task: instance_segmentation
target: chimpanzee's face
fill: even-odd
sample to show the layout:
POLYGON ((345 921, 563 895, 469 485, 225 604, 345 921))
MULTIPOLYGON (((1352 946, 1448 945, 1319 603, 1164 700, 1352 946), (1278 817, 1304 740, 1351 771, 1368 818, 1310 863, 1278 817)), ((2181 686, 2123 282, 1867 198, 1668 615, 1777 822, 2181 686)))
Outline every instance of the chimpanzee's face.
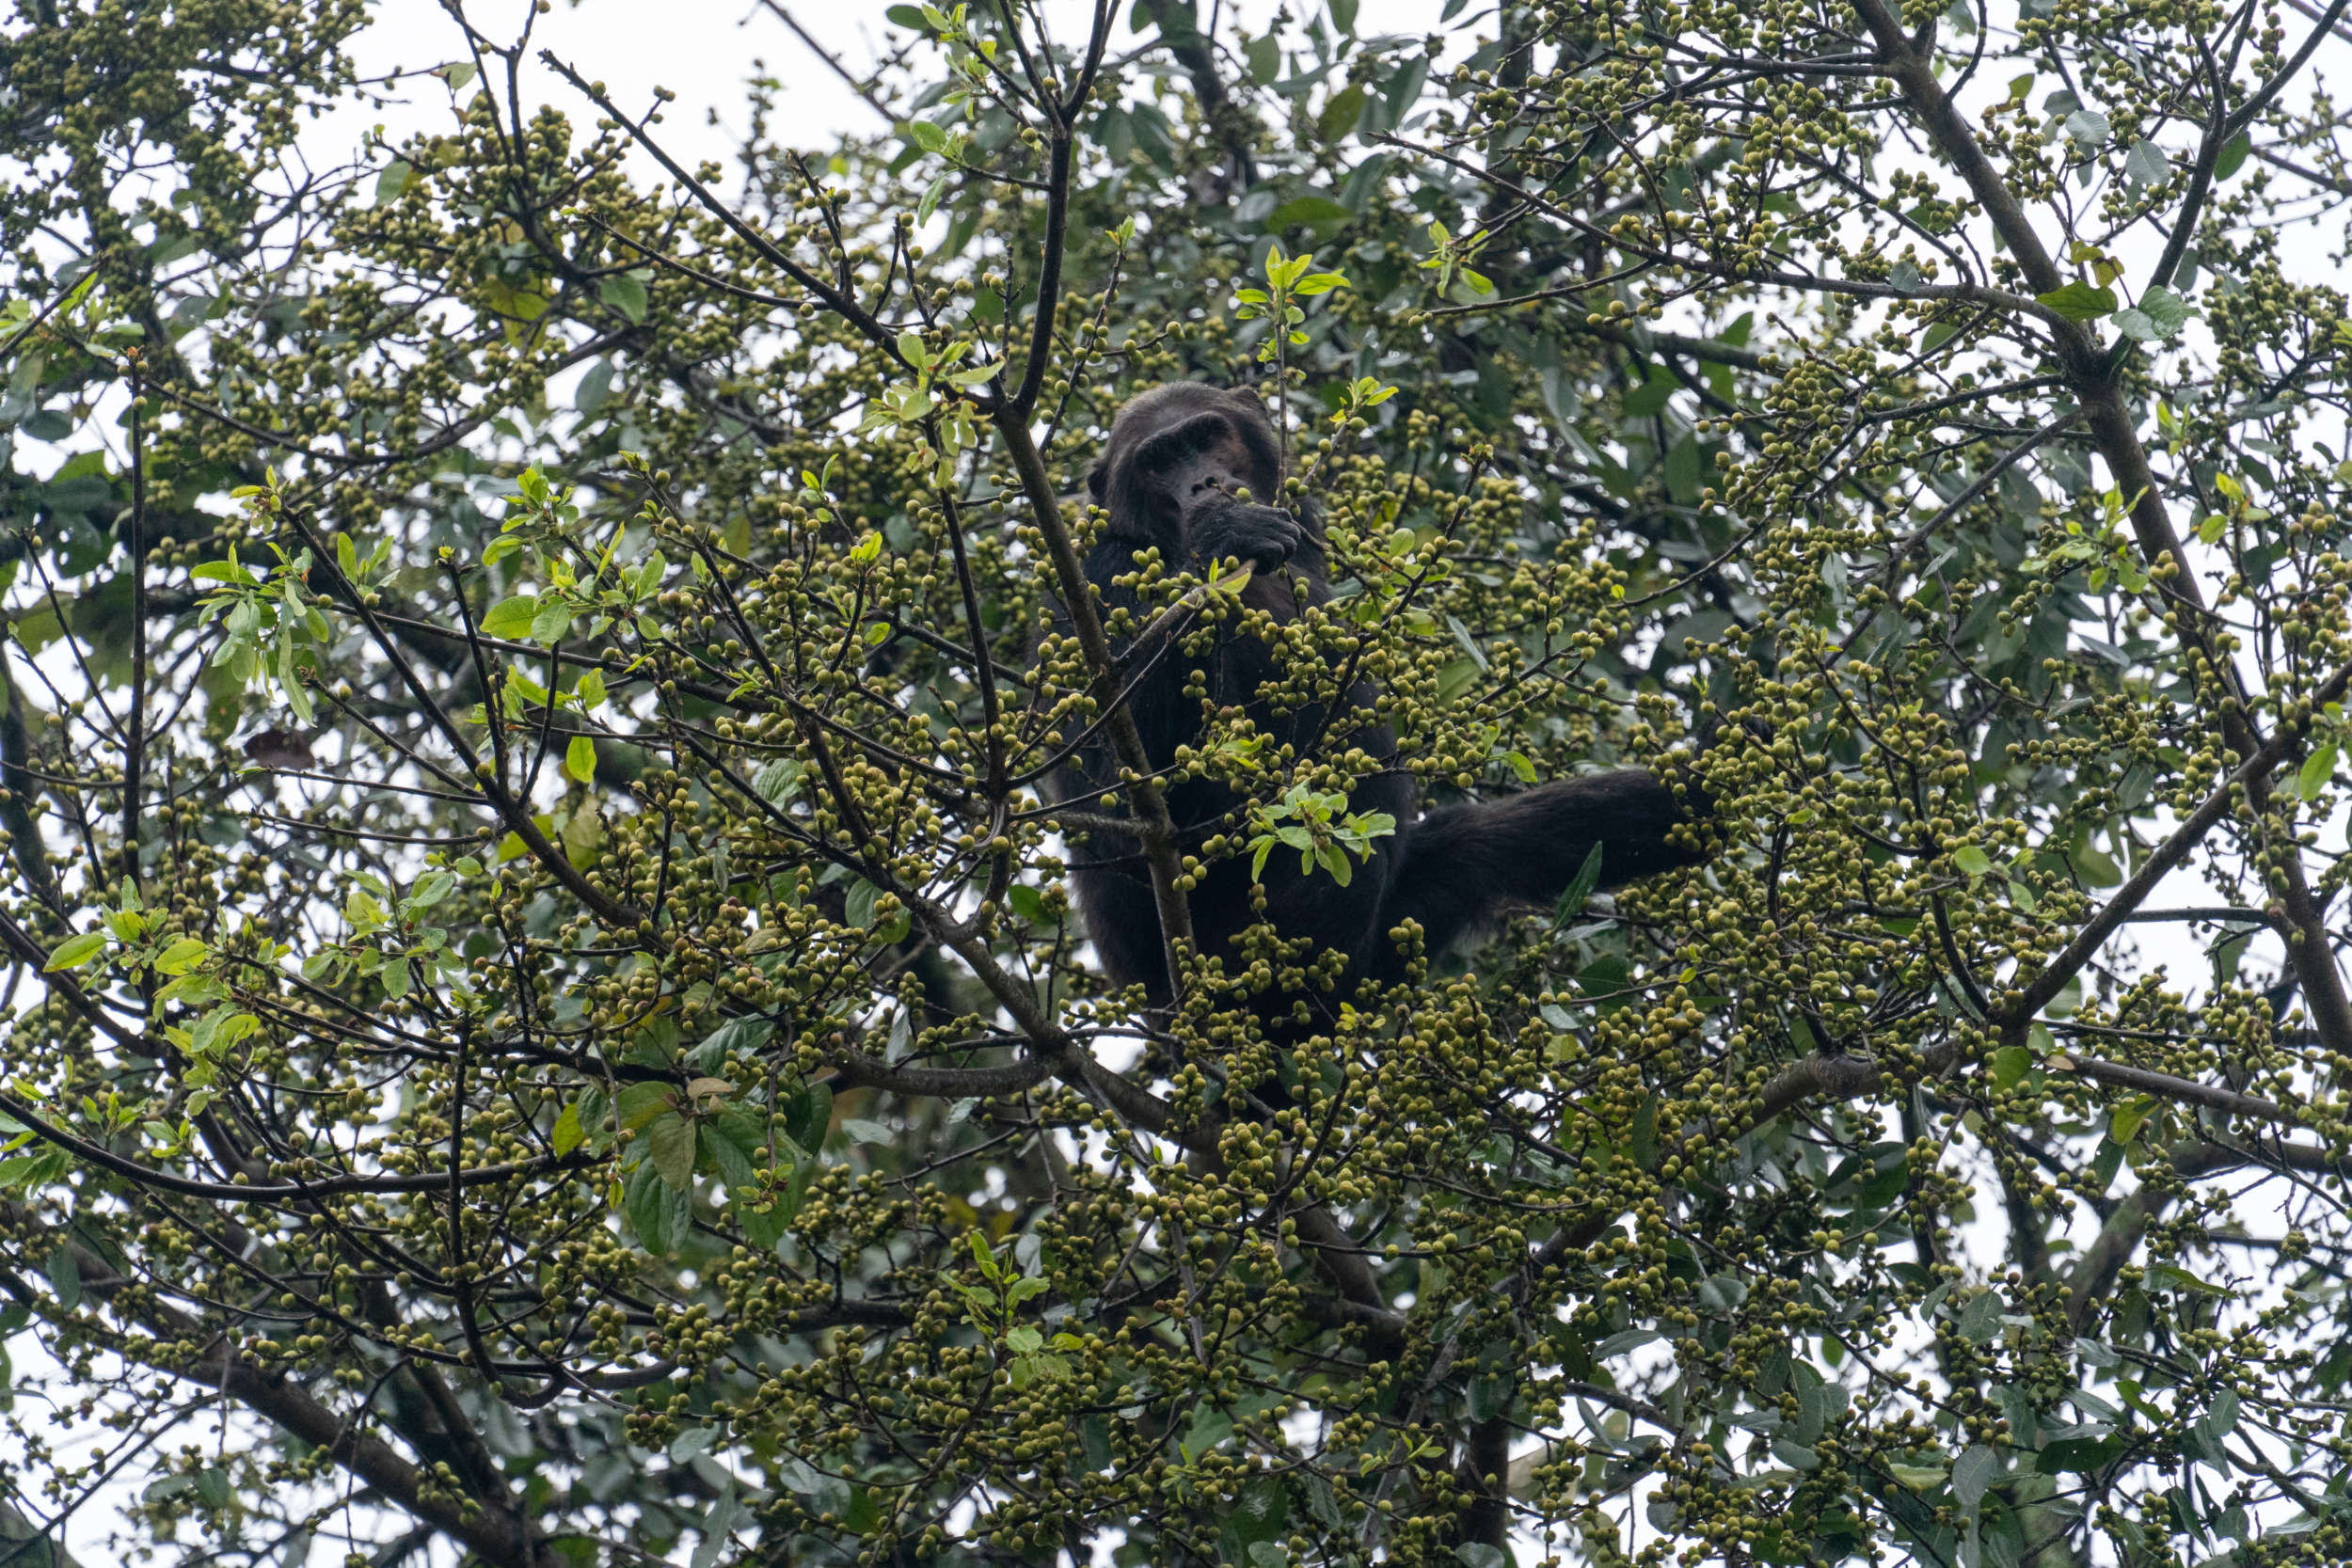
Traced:
POLYGON ((1271 571, 1287 562, 1298 548, 1302 532, 1291 513, 1263 503, 1276 488, 1276 475, 1263 471, 1263 465, 1228 415, 1214 411, 1193 414, 1147 437, 1135 451, 1136 470, 1148 485, 1172 504, 1180 520, 1186 553, 1200 563, 1237 559, 1257 571, 1271 571))
POLYGON ((1222 413, 1198 413, 1149 437, 1137 450, 1135 460, 1139 473, 1187 517, 1206 508, 1270 498, 1274 483, 1273 476, 1258 472, 1254 454, 1232 423, 1222 413))

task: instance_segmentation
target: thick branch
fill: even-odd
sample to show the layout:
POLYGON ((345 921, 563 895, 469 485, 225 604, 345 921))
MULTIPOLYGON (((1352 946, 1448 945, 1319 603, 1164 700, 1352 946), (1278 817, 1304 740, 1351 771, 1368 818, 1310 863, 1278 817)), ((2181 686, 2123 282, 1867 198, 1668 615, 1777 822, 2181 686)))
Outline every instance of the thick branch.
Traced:
POLYGON ((1961 175, 2019 263, 2035 293, 2054 292, 2066 281, 2019 203, 1935 77, 1932 58, 1915 50, 1899 16, 1879 0, 1854 0, 1855 8, 1879 46, 1881 65, 1894 80, 1937 148, 1961 175))
MULTIPOLYGON (((2312 1125, 2304 1114, 2291 1107, 2174 1075, 2065 1053, 2048 1057, 2048 1067, 2180 1103, 2201 1106, 2256 1120, 2298 1128, 2312 1125)), ((1870 1057, 1812 1055, 1793 1065, 1766 1085, 1755 1121, 1759 1125, 1804 1101, 1819 1099, 1851 1101, 1883 1091, 1887 1083, 1879 1061, 1870 1057)), ((2284 1146, 2279 1157, 2302 1168, 2335 1168, 2332 1155, 2311 1146, 2284 1146)), ((1930 1053, 1926 1065, 1931 1074, 1948 1069, 1956 1057, 1948 1051, 1930 1053)))
MULTIPOLYGON (((2224 779, 2173 832, 2144 859, 2133 875, 2036 979, 2003 1006, 2003 1017, 2012 1021, 2031 1018, 2046 1006, 2096 953, 2115 928, 2127 921, 2165 878, 2194 849, 2231 809, 2238 789, 2249 789, 2284 757, 2289 748, 2288 736, 2276 735, 2262 750, 2224 779)), ((2314 697, 2316 702, 2338 701, 2352 681, 2352 665, 2338 671, 2314 697)))
POLYGON ((2294 1127, 2309 1126, 2308 1119, 2298 1111, 2268 1101, 2169 1074, 2095 1059, 2074 1059, 2070 1053, 2047 1057, 2046 1066, 2060 1070, 2070 1070, 2110 1086, 2130 1089, 2185 1104, 2194 1104, 2233 1115, 2294 1127))
MULTIPOLYGON (((2182 621, 2182 636, 2198 644, 2225 681, 2232 681, 2233 664, 2211 641, 2202 594, 2186 567, 2186 555, 2113 375, 2110 358, 2083 325, 2069 322, 2054 328, 2071 388, 2083 404, 2092 436, 2122 494, 2132 498, 2131 519, 2141 555, 2152 567, 2169 562, 2176 570, 2164 590, 2189 612, 2182 621)), ((1880 50, 1881 62, 1945 159, 1960 172, 2019 263, 2035 293, 2055 292, 2065 280, 2018 202, 1935 76, 1931 56, 1917 48, 1883 0, 1853 0, 1880 50)), ((2279 899, 2295 929, 2286 945, 2317 1029, 2331 1050, 2352 1053, 2352 1003, 2336 966, 2321 909, 2310 889, 2300 857, 2290 855, 2275 871, 2279 899)), ((2225 704, 2219 716, 2225 739, 2240 757, 2251 758, 2267 751, 2242 706, 2225 704)), ((2244 780, 2250 808, 2261 815, 2269 803, 2265 768, 2244 780)), ((2307 58, 2324 26, 2308 40, 2291 68, 2265 86, 2258 99, 2274 97, 2287 75, 2307 58)), ((2325 20, 2329 26, 2351 0, 2336 0, 2325 20)))
MULTIPOLYGON (((356 1194, 421 1194, 444 1192, 452 1185, 448 1171, 411 1175, 353 1174, 312 1180, 264 1185, 222 1183, 178 1176, 146 1166, 60 1128, 17 1096, 0 1091, 0 1111, 20 1122, 40 1139, 67 1150, 78 1162, 108 1171, 138 1186, 186 1196, 242 1203, 310 1203, 323 1198, 356 1194)), ((577 1155, 542 1156, 519 1162, 467 1168, 462 1174, 466 1181, 487 1182, 581 1169, 594 1163, 588 1157, 577 1155)))
MULTIPOLYGON (((1192 942, 1191 911, 1178 881, 1183 874, 1175 830, 1131 711, 1121 704, 1109 715, 1108 731, 1118 759, 1129 776, 1123 784, 1152 882, 1156 911, 1166 943, 1170 999, 1184 990, 1180 948, 1192 942)), ((1025 420, 1008 406, 994 420, 1052 559, 1065 608, 1092 675, 1100 682, 1118 662, 1097 613, 1089 582, 1060 509, 1060 502, 1025 420)))

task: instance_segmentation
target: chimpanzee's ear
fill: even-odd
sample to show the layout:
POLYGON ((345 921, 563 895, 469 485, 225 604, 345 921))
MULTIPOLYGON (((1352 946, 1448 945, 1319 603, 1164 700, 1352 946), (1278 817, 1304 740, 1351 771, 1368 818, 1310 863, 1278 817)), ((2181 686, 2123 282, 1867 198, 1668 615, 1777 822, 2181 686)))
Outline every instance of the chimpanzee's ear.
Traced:
POLYGON ((1108 468, 1107 453, 1097 458, 1089 467, 1087 476, 1088 489, 1096 502, 1101 502, 1105 495, 1108 468))
POLYGON ((1248 389, 1236 388, 1228 390, 1227 395, 1231 406, 1247 421, 1254 421, 1271 427, 1271 416, 1266 404, 1261 396, 1248 389))

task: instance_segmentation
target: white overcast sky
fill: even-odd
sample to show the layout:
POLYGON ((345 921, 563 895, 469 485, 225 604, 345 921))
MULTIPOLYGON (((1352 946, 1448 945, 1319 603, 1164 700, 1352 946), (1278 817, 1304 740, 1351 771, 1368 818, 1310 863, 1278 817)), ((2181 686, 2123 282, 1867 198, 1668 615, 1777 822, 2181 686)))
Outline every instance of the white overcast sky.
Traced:
MULTIPOLYGON (((535 20, 531 54, 548 48, 590 79, 603 81, 625 109, 646 105, 656 86, 677 93, 661 131, 682 161, 729 157, 744 126, 744 83, 760 68, 786 84, 777 134, 796 145, 817 145, 842 132, 884 129, 881 117, 801 41, 764 0, 557 0, 551 12, 535 20)), ((467 59, 459 28, 437 0, 383 0, 354 53, 364 76, 467 59)), ((781 8, 853 71, 872 60, 888 24, 884 0, 791 1, 781 8)), ((311 144, 321 159, 354 150, 376 119, 391 136, 447 124, 448 96, 436 82, 405 87, 405 103, 378 115, 356 113, 321 126, 311 144)), ((1443 0, 1360 0, 1358 34, 1422 34, 1437 27, 1443 0)), ((501 41, 518 32, 531 0, 476 0, 466 11, 482 32, 501 41)), ((596 112, 533 57, 525 100, 556 103, 584 125, 596 112)), ((1057 40, 1083 40, 1089 8, 1073 0, 1045 0, 1044 11, 1057 40)), ((1492 5, 1473 2, 1447 26, 1464 38, 1493 33, 1492 5)), ((1276 10, 1273 0, 1222 6, 1217 24, 1237 11, 1260 32, 1276 10)), ((1133 0, 1116 0, 1114 51, 1135 40, 1125 25, 1133 0)), ((1293 14, 1319 12, 1320 0, 1299 0, 1293 14)))
MULTIPOLYGON (((656 86, 678 93, 662 128, 679 153, 725 159, 746 122, 744 83, 760 68, 787 84, 782 134, 796 143, 814 144, 846 129, 882 129, 882 121, 758 0, 558 0, 534 24, 525 103, 553 103, 584 125, 596 112, 534 58, 539 48, 550 49, 592 80, 603 80, 625 109, 646 105, 656 86)), ((432 67, 469 58, 458 26, 436 0, 381 0, 373 24, 359 36, 354 55, 364 76, 432 67)), ((885 24, 882 3, 790 5, 791 16, 855 69, 871 58, 885 24)), ((389 135, 445 126, 449 100, 437 82, 408 83, 398 104, 380 116, 389 135)), ((466 7, 473 24, 493 40, 509 40, 526 20, 529 0, 496 0, 466 7)), ((353 116, 344 148, 320 147, 325 155, 354 149, 373 117, 353 116)))

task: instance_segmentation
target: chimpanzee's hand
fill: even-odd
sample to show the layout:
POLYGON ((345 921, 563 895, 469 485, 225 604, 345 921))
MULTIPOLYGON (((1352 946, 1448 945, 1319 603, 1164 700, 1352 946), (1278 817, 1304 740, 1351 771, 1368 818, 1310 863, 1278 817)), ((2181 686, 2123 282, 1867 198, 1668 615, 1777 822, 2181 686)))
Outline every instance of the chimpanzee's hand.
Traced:
POLYGON ((1287 561, 1298 547, 1301 536, 1299 525, 1289 512, 1242 502, 1232 502, 1197 511, 1188 521, 1187 546, 1196 562, 1202 564, 1236 557, 1257 573, 1270 572, 1287 561))

